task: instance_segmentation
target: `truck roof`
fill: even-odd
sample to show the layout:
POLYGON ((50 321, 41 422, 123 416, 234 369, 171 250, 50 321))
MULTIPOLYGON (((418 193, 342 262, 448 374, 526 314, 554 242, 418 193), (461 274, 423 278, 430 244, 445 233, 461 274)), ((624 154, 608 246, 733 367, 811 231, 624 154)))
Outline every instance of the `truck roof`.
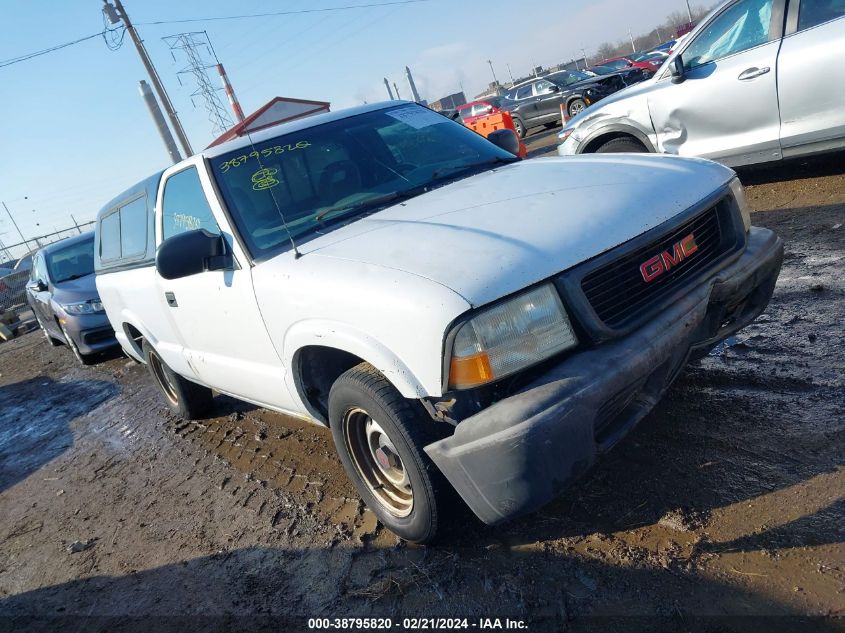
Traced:
POLYGON ((252 133, 248 136, 241 137, 204 150, 200 154, 207 158, 212 158, 231 151, 250 146, 254 143, 258 143, 277 136, 296 132, 346 118, 399 105, 413 105, 414 102, 399 100, 393 100, 364 105, 310 116, 270 127, 252 133))

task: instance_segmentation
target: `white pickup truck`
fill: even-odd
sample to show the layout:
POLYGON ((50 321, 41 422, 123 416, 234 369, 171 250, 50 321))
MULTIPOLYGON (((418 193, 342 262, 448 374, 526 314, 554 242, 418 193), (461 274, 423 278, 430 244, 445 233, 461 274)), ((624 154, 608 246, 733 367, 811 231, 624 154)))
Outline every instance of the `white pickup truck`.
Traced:
POLYGON ((761 314, 771 296, 784 254, 781 240, 769 230, 752 227, 743 189, 731 169, 703 160, 656 156, 606 155, 521 161, 503 148, 516 146, 512 133, 496 134, 492 143, 461 125, 415 104, 393 101, 286 123, 204 151, 138 184, 103 207, 97 219, 96 282, 108 316, 126 353, 146 364, 171 409, 188 419, 208 414, 213 390, 331 427, 340 459, 365 502, 388 528, 410 541, 429 542, 448 517, 451 486, 482 521, 492 524, 533 510, 550 500, 626 434, 653 407, 690 357, 701 355, 761 314))

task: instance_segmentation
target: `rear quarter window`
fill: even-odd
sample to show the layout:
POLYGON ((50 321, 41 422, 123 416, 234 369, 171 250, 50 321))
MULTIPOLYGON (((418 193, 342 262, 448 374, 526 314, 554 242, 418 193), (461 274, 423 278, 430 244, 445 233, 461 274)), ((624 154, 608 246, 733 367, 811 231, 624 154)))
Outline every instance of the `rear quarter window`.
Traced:
POLYGON ((141 197, 120 208, 120 242, 122 258, 129 258, 143 254, 146 250, 147 242, 147 218, 146 197, 141 197))
POLYGON ((147 199, 146 195, 142 195, 122 204, 100 219, 99 244, 99 253, 101 261, 111 264, 136 261, 146 255, 148 240, 148 218, 147 199))
POLYGON ((120 221, 119 212, 115 211, 101 220, 100 231, 100 258, 105 261, 115 260, 120 258, 120 221))

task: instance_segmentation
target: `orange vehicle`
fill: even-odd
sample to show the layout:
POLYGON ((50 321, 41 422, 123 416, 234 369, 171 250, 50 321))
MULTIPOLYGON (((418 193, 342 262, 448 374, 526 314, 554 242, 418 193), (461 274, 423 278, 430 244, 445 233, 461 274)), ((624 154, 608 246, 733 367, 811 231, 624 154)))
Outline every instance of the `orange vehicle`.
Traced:
POLYGON ((457 111, 461 120, 465 125, 469 125, 474 121, 485 116, 501 112, 501 97, 489 97, 484 99, 473 101, 457 107, 457 111))

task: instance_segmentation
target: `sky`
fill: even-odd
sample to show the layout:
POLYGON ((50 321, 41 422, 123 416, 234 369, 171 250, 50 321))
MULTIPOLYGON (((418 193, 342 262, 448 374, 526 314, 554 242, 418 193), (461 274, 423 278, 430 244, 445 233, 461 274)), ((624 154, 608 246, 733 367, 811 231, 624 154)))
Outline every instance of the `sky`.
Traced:
MULTIPOLYGON (((594 53, 600 44, 647 31, 673 11, 686 10, 685 0, 653 0, 645 4, 622 0, 533 0, 529 2, 434 0, 406 4, 270 17, 163 24, 144 24, 152 22, 372 4, 389 0, 237 0, 124 0, 124 5, 147 47, 196 152, 216 137, 201 100, 190 98, 196 87, 190 78, 176 76, 186 63, 183 57, 175 61, 163 37, 187 31, 206 31, 247 115, 276 96, 329 101, 333 110, 387 99, 383 77, 397 84, 402 98, 410 97, 403 68, 411 67, 421 98, 432 101, 463 88, 468 98, 482 91, 492 80, 489 59, 500 82, 509 80, 508 64, 514 77, 526 76, 533 65, 551 65, 594 53)), ((5 202, 27 239, 73 225, 71 216, 81 222, 92 220, 101 206, 132 184, 169 165, 169 159, 138 90, 138 81, 148 78, 128 35, 119 50, 111 51, 100 37, 24 62, 0 68, 0 201, 5 202)), ((0 62, 102 31, 102 0, 0 0, 0 62)), ((6 245, 21 241, 16 230, 0 204, 0 238, 6 245)))

